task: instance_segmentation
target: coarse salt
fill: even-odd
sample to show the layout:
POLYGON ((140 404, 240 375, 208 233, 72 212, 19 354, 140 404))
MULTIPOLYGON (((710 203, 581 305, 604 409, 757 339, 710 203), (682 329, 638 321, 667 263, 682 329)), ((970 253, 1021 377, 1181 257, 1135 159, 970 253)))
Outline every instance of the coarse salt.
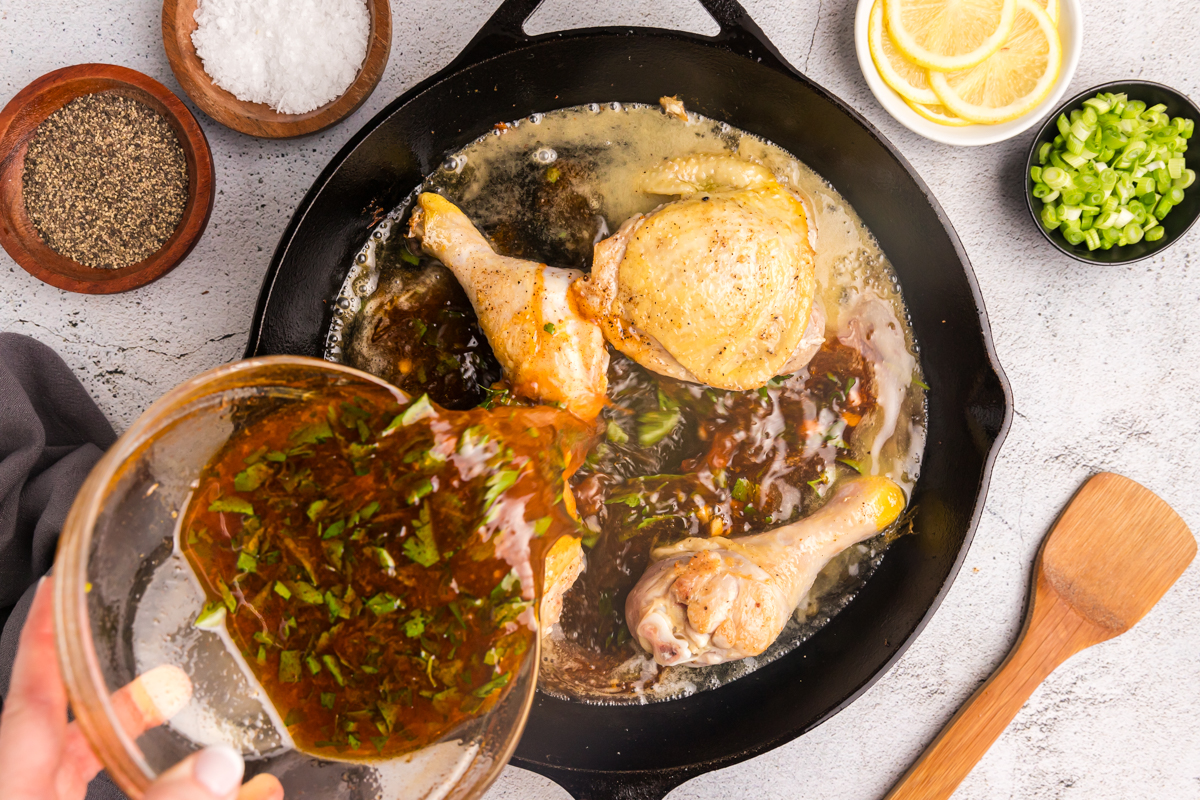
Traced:
POLYGON ((191 39, 212 81, 244 101, 265 103, 281 113, 298 114, 309 112, 339 97, 353 82, 366 57, 370 25, 369 13, 364 0, 201 0, 194 15, 198 25, 191 39))

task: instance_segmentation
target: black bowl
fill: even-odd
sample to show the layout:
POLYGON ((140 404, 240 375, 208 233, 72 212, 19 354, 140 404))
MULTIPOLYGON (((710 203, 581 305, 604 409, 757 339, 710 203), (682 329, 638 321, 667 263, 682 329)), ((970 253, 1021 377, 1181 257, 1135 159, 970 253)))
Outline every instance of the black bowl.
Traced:
MULTIPOLYGON (((1042 202, 1032 196, 1033 184, 1030 174, 1031 167, 1037 164, 1037 151, 1043 143, 1050 142, 1058 135, 1056 121, 1059 115, 1081 107, 1083 101, 1101 92, 1124 93, 1132 100, 1141 100, 1149 106, 1162 103, 1171 117, 1191 118, 1200 126, 1200 108, 1185 95, 1164 85, 1153 82, 1136 80, 1111 82, 1093 87, 1067 100, 1049 116, 1032 143, 1025 168, 1026 204, 1037 228, 1053 246, 1063 253, 1081 262, 1099 264, 1130 264, 1158 254, 1182 238, 1200 216, 1200 181, 1185 191, 1183 202, 1175 206, 1162 222, 1165 232, 1162 238, 1153 242, 1142 241, 1135 244, 1089 251, 1085 244, 1070 245, 1059 229, 1048 231, 1043 227, 1040 218, 1042 202)), ((1187 168, 1200 172, 1200 146, 1191 146, 1185 154, 1187 168)), ((1200 136, 1189 141, 1200 145, 1200 136)))

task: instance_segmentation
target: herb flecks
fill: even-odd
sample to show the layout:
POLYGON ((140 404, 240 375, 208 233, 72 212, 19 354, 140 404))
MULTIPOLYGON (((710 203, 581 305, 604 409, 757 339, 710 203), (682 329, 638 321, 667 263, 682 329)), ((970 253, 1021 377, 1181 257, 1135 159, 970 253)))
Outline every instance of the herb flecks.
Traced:
POLYGON ((585 441, 577 422, 564 412, 561 424, 574 433, 565 439, 547 422, 546 411, 517 407, 449 413, 437 408, 426 396, 400 405, 391 391, 337 386, 309 403, 285 408, 236 433, 205 471, 184 520, 181 547, 208 587, 209 601, 194 620, 200 629, 224 626, 278 708, 298 746, 324 756, 391 756, 416 748, 498 701, 534 635, 521 621, 530 606, 510 565, 496 557, 496 538, 521 515, 534 537, 575 530, 558 503, 564 466, 571 457, 555 448, 585 441))

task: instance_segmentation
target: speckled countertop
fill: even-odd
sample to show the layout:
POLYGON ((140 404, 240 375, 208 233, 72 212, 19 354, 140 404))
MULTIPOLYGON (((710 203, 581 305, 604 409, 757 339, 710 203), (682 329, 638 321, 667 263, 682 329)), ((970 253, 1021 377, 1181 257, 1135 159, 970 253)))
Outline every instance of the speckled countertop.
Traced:
MULTIPOLYGON (((672 793, 670 798, 813 798, 843 800, 880 797, 1001 659, 1017 633, 1033 554, 1052 520, 1082 480, 1095 471, 1114 470, 1144 483, 1170 502, 1196 531, 1200 529, 1197 459, 1200 441, 1200 230, 1163 255, 1127 268, 1086 268, 1049 249, 1027 217, 1019 185, 1030 133, 990 148, 954 149, 921 139, 892 121, 870 95, 854 59, 852 0, 742 0, 789 61, 865 115, 901 150, 937 195, 965 245, 987 304, 996 346, 1016 398, 1016 418, 995 467, 985 512, 962 572, 929 626, 892 670, 850 707, 808 735, 754 760, 692 780, 672 793)), ((393 0, 394 39, 391 59, 377 92, 348 121, 318 136, 294 142, 267 142, 231 132, 196 111, 213 147, 218 193, 211 223, 192 256, 166 278, 134 292, 104 298, 70 294, 39 283, 0 252, 0 329, 28 334, 58 349, 120 431, 159 395, 187 377, 240 356, 263 274, 281 231, 312 180, 348 137, 394 97, 447 63, 485 21, 498 0, 393 0)), ((1013 798, 1200 799, 1200 567, 1194 566, 1131 633, 1077 655, 1048 679, 955 795, 963 800, 1013 798)), ((161 48, 159 0, 104 4, 41 0, 0 0, 0 105, 40 74, 78 62, 118 63, 145 72, 181 94, 161 48)), ((1189 2, 1086 1, 1085 50, 1068 95, 1102 82, 1129 77, 1157 80, 1200 98, 1200 69, 1193 54, 1200 35, 1200 6, 1189 2)), ((616 0, 608 5, 549 0, 528 25, 531 32, 599 24, 653 25, 714 33, 714 23, 691 0, 616 0)), ((536 775, 510 767, 488 797, 533 800, 567 797, 565 792, 536 775)))

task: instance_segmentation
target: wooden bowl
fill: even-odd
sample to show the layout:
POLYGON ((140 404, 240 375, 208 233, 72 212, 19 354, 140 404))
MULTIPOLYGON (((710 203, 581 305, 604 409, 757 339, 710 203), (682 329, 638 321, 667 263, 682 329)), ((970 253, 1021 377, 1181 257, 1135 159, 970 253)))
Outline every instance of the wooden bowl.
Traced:
POLYGON ((239 100, 231 93, 213 83, 196 52, 191 37, 198 26, 194 18, 199 0, 163 0, 162 31, 165 50, 172 70, 187 95, 207 114, 218 122, 242 133, 265 138, 291 138, 319 132, 339 122, 357 109, 369 96, 379 82, 389 57, 391 41, 391 17, 389 0, 366 0, 370 14, 370 29, 366 58, 356 78, 342 95, 329 103, 305 114, 282 114, 265 104, 239 100))
POLYGON ((214 202, 212 156, 205 136, 198 123, 179 98, 161 84, 146 75, 118 65, 83 64, 60 69, 40 77, 23 89, 0 112, 0 244, 22 268, 45 283, 69 291, 92 294, 112 294, 140 287, 168 273, 190 253, 208 223, 214 202), (29 142, 38 126, 49 116, 77 97, 97 93, 109 93, 140 101, 161 114, 175 132, 185 155, 188 173, 188 200, 177 228, 164 245, 146 260, 118 269, 92 268, 58 254, 45 243, 26 213, 23 195, 24 164, 29 142))

